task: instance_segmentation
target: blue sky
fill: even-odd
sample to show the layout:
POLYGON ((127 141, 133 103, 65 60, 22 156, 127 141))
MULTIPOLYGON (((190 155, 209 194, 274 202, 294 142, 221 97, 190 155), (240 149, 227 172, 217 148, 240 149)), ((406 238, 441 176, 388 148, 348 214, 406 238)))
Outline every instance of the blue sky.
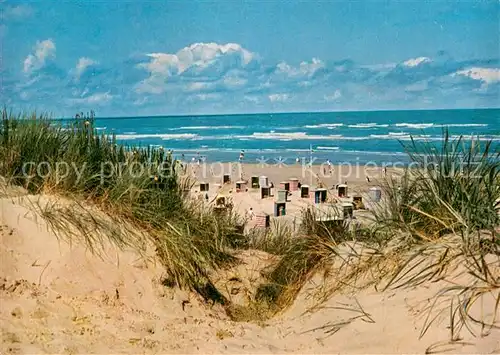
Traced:
POLYGON ((15 109, 31 109, 48 110, 59 116, 66 116, 93 108, 100 116, 299 111, 498 107, 500 90, 499 1, 314 1, 228 1, 44 1, 22 2, 0 0, 1 86, 1 103, 15 109))

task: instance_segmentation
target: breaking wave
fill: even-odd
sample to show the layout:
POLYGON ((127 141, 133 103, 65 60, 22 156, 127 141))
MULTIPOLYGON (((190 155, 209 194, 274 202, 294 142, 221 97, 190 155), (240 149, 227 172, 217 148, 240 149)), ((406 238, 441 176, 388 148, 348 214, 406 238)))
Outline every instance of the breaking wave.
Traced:
POLYGON ((341 147, 333 146, 318 146, 314 149, 321 150, 339 150, 340 148, 341 147))
POLYGON ((239 126, 224 125, 220 126, 186 126, 170 128, 169 130, 173 131, 180 130, 204 130, 223 129, 243 129, 247 127, 245 126, 239 126))
POLYGON ((334 129, 332 128, 340 127, 344 125, 343 123, 330 123, 326 124, 310 125, 303 126, 305 127, 303 128, 323 128, 334 129))
POLYGON ((488 125, 489 124, 478 123, 456 124, 444 124, 424 123, 398 123, 393 126, 400 127, 404 127, 414 129, 422 129, 434 127, 440 127, 438 128, 445 127, 487 127, 488 125))
POLYGON ((126 140, 146 139, 157 138, 164 140, 187 139, 195 139, 199 136, 196 134, 117 134, 116 137, 117 139, 126 140))
POLYGON ((348 127, 353 128, 384 128, 389 127, 389 124, 385 124, 369 123, 360 123, 356 124, 352 124, 348 125, 348 127))

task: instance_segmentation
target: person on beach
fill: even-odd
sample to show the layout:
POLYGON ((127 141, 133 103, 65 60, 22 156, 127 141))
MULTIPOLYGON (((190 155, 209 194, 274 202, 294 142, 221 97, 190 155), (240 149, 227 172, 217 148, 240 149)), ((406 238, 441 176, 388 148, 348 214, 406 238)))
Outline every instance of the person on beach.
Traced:
POLYGON ((252 207, 250 207, 248 211, 247 215, 250 220, 252 220, 254 216, 254 212, 252 207))

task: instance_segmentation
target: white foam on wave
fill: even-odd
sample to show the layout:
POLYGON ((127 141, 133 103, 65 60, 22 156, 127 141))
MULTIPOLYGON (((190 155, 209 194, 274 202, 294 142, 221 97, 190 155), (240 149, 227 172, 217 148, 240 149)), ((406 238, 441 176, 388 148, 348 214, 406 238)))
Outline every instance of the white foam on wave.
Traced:
POLYGON ((487 124, 472 123, 468 124, 443 124, 439 126, 450 127, 486 127, 489 125, 487 124))
POLYGON ((311 150, 309 149, 302 149, 296 148, 298 149, 284 149, 284 151, 295 152, 308 152, 311 150))
POLYGON ((332 129, 343 126, 345 124, 341 123, 325 123, 327 124, 309 125, 304 126, 304 128, 325 128, 332 129))
POLYGON ((373 151, 350 150, 342 150, 342 153, 351 154, 364 154, 383 155, 394 155, 407 156, 407 153, 403 152, 399 152, 395 151, 393 152, 373 151))
POLYGON ((288 130, 299 129, 303 127, 293 126, 285 126, 281 127, 274 127, 275 130, 288 130))
POLYGON ((339 150, 340 148, 336 146, 317 146, 316 149, 319 150, 339 150))
POLYGON ((415 129, 421 129, 433 127, 435 125, 432 123, 398 123, 394 125, 397 127, 403 127, 415 129))
POLYGON ((409 134, 406 132, 389 132, 388 135, 393 136, 404 136, 409 134))
POLYGON ((414 129, 422 129, 434 127, 440 127, 438 128, 447 127, 487 127, 488 125, 489 124, 479 123, 454 124, 453 123, 449 124, 445 124, 423 123, 399 123, 394 125, 394 126, 399 127, 404 127, 414 129))
POLYGON ((500 141, 500 135, 452 135, 451 137, 452 139, 456 139, 460 138, 466 140, 485 140, 500 141))
POLYGON ((222 129, 243 129, 247 127, 243 126, 235 126, 227 125, 223 125, 221 126, 185 126, 172 128, 168 129, 172 131, 181 130, 203 130, 222 129))
POLYGON ((196 134, 120 134, 116 135, 116 139, 127 140, 145 139, 158 138, 164 140, 187 139, 195 139, 199 136, 196 134))
POLYGON ((449 124, 445 124, 423 123, 398 123, 393 126, 400 127, 404 127, 414 129, 422 129, 434 127, 441 127, 439 128, 446 127, 486 127, 489 125, 487 124, 481 123, 477 123, 455 124, 451 123, 449 124))
POLYGON ((389 132, 389 134, 384 134, 378 135, 374 134, 370 135, 368 139, 372 138, 377 139, 391 139, 408 140, 412 139, 412 138, 416 140, 427 139, 432 139, 434 138, 441 139, 441 137, 432 137, 429 135, 410 135, 405 133, 401 134, 394 134, 394 132, 389 132))
POLYGON ((355 124, 352 124, 348 125, 348 127, 353 128, 384 128, 389 127, 389 124, 385 124, 369 123, 359 123, 355 124))
POLYGON ((274 140, 320 140, 335 139, 343 136, 341 135, 309 135, 304 132, 289 132, 291 133, 271 132, 267 133, 261 132, 255 132, 251 135, 241 136, 235 136, 235 138, 240 139, 251 139, 274 140))

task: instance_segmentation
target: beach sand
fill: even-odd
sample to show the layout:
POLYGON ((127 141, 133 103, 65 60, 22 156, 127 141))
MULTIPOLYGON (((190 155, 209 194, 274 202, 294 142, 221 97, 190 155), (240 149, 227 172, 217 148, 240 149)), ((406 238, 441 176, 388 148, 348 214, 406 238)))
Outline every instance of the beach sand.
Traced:
MULTIPOLYGON (((264 213, 274 217, 274 205, 281 182, 287 181, 291 178, 297 178, 302 185, 308 185, 310 189, 310 194, 308 198, 302 198, 299 191, 291 191, 286 206, 286 215, 278 218, 280 220, 286 220, 294 225, 298 224, 301 213, 305 207, 315 206, 314 190, 320 185, 327 189, 328 203, 315 205, 325 212, 331 204, 352 201, 352 195, 362 195, 365 206, 369 208, 371 204, 368 194, 370 187, 380 187, 386 177, 396 176, 401 172, 396 169, 388 169, 386 173, 381 167, 346 166, 332 165, 331 169, 327 164, 309 166, 300 164, 283 166, 252 164, 229 163, 221 164, 188 164, 185 175, 195 181, 191 196, 203 200, 208 196, 208 203, 213 204, 216 196, 222 195, 228 197, 231 201, 235 210, 242 216, 247 215, 251 207, 255 215, 264 213), (259 188, 251 189, 251 176, 266 176, 269 183, 274 185, 273 196, 262 199, 259 188), (350 198, 344 199, 338 197, 335 185, 347 183, 350 198), (235 183, 241 180, 247 181, 246 191, 237 192, 235 183), (199 182, 209 182, 209 191, 200 191, 199 182), (223 184, 223 174, 230 174, 230 183, 223 184)), ((355 215, 364 215, 363 211, 355 211, 355 215)), ((253 222, 249 220, 248 226, 253 226, 253 222)))
MULTIPOLYGON (((433 343, 442 342, 433 350, 457 353, 492 353, 500 350, 498 329, 492 329, 489 336, 473 338, 464 328, 461 341, 448 345, 447 313, 442 315, 421 340, 419 336, 431 297, 444 285, 443 281, 425 284, 408 289, 389 290, 382 292, 369 288, 356 293, 342 292, 333 295, 317 311, 308 311, 315 302, 313 295, 325 281, 322 275, 317 275, 307 283, 290 309, 271 320, 259 324, 230 321, 220 307, 205 304, 195 294, 161 286, 162 269, 155 260, 153 250, 146 250, 142 255, 130 250, 120 250, 104 240, 101 257, 91 254, 84 245, 75 241, 72 245, 55 237, 41 217, 27 207, 36 195, 19 200, 10 198, 0 200, 0 307, 1 354, 55 353, 67 354, 88 353, 193 353, 206 354, 227 353, 297 353, 301 354, 336 353, 424 353, 433 343), (359 306, 367 315, 359 318, 359 306)), ((271 257, 265 253, 249 250, 239 255, 242 262, 235 267, 224 271, 216 281, 220 288, 255 288, 260 277, 260 270, 269 264, 271 257)), ((491 310, 494 300, 484 303, 484 310, 491 310)))

